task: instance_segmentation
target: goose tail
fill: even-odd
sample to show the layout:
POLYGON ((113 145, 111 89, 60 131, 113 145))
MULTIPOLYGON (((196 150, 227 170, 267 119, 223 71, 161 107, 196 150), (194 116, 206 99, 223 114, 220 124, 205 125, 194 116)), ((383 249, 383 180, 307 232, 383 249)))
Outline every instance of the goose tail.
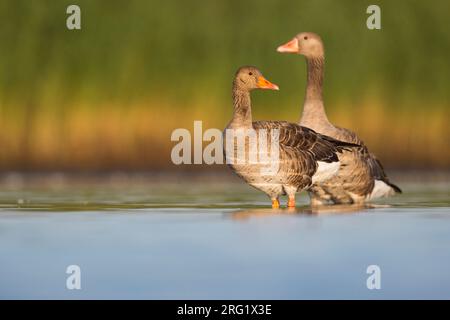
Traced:
POLYGON ((402 190, 396 185, 388 181, 383 181, 392 188, 395 192, 396 193, 401 194, 402 192, 402 190))

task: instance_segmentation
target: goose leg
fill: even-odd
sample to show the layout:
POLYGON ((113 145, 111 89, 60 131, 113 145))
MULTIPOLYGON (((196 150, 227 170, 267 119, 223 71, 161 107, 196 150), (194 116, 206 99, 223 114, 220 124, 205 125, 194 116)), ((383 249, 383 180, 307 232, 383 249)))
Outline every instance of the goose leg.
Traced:
POLYGON ((295 208, 295 196, 298 188, 290 185, 285 185, 284 188, 285 191, 288 196, 288 200, 287 205, 288 208, 295 208))
POLYGON ((273 209, 277 209, 281 206, 280 205, 278 198, 272 198, 272 207, 273 209))
POLYGON ((295 195, 290 195, 288 199, 288 202, 287 207, 290 208, 295 208, 296 204, 295 206, 295 195))

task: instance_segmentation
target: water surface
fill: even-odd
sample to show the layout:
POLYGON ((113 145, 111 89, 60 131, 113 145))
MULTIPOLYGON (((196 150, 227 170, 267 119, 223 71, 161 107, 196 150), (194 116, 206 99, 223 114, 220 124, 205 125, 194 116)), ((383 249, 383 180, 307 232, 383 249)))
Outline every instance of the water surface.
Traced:
POLYGON ((368 299, 391 298, 450 298, 450 200, 448 184, 411 184, 404 186, 405 192, 402 196, 382 200, 365 207, 343 206, 310 209, 305 196, 300 196, 297 210, 271 210, 264 196, 240 183, 222 184, 158 184, 151 185, 81 188, 4 188, 0 195, 0 298, 76 299, 87 298, 162 299, 308 299, 349 298, 368 299), (66 267, 77 264, 81 269, 82 290, 66 290, 66 267), (378 265, 381 269, 381 290, 368 290, 366 284, 368 265, 378 265))

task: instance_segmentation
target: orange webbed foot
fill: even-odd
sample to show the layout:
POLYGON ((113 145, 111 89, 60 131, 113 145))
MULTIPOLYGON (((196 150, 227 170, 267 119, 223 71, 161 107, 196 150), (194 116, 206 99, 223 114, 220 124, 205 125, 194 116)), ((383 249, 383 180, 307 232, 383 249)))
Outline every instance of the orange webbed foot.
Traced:
POLYGON ((287 206, 289 208, 295 208, 296 204, 295 203, 295 198, 293 197, 289 197, 288 203, 287 206))
POLYGON ((278 199, 272 199, 272 207, 273 209, 277 209, 280 208, 280 204, 278 199))

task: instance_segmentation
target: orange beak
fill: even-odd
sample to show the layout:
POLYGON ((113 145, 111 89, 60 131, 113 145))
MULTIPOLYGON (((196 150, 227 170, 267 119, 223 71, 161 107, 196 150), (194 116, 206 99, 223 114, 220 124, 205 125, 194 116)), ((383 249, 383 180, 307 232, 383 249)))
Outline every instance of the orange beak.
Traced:
POLYGON ((258 83, 257 84, 258 88, 265 89, 275 90, 279 90, 279 87, 276 85, 272 83, 266 79, 262 76, 261 75, 258 79, 258 83))
POLYGON ((299 39, 295 38, 293 39, 287 43, 278 47, 277 50, 278 52, 285 53, 299 53, 298 40, 299 39))

